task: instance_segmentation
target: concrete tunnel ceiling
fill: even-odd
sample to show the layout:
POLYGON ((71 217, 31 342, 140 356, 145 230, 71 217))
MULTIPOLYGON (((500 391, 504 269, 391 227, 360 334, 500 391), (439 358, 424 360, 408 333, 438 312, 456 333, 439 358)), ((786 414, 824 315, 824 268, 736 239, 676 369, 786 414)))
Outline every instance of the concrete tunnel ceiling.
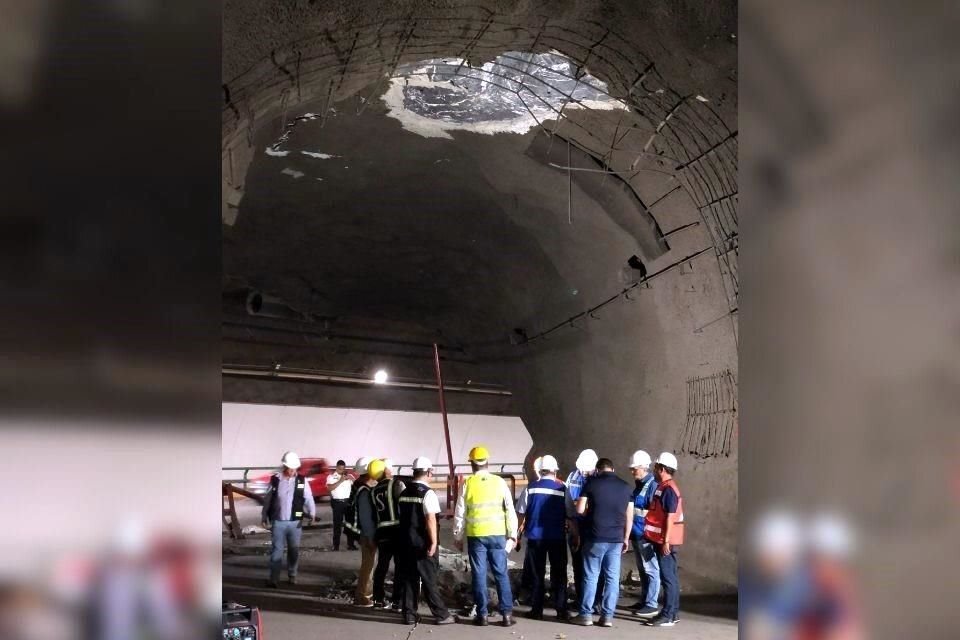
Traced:
MULTIPOLYGON (((538 446, 550 445, 568 468, 584 445, 617 454, 636 447, 677 450, 687 471, 686 499, 736 509, 735 396, 738 294, 736 3, 478 2, 272 2, 233 0, 224 8, 222 161, 225 301, 225 314, 243 324, 236 294, 259 290, 291 310, 300 336, 252 341, 250 326, 224 327, 224 361, 255 365, 287 365, 358 373, 391 357, 331 341, 328 331, 411 336, 452 346, 445 356, 451 381, 477 380, 510 389, 514 397, 492 409, 459 406, 464 412, 520 414, 538 446), (724 416, 705 417, 691 403, 712 401, 724 416), (627 265, 633 255, 643 270, 627 265)), ((702 575, 720 585, 734 583, 736 523, 703 513, 710 545, 691 533, 690 557, 703 557, 702 575)), ((340 402, 322 391, 224 380, 224 401, 320 404, 340 402)), ((405 354, 390 365, 413 378, 430 379, 432 362, 405 354)), ((432 398, 408 401, 407 410, 434 410, 432 398)), ((370 408, 399 408, 377 398, 370 408)))

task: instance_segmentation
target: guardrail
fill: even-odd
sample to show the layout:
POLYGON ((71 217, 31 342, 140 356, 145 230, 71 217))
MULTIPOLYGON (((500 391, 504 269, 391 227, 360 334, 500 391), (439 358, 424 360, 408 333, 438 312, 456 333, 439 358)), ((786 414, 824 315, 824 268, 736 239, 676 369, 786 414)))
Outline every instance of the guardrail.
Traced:
MULTIPOLYGON (((276 472, 280 470, 280 466, 236 466, 232 467, 222 467, 222 471, 242 471, 242 478, 222 478, 222 481, 244 486, 254 481, 249 478, 250 471, 276 472)), ((494 473, 520 475, 525 474, 523 462, 509 462, 505 463, 489 463, 489 470, 494 473)), ((400 465, 395 465, 396 475, 412 475, 412 465, 408 464, 400 465)), ((454 465, 455 474, 460 475, 458 470, 463 469, 468 475, 472 466, 468 463, 454 465)), ((448 470, 450 466, 437 462, 434 467, 435 470, 448 470)), ((434 473, 435 478, 446 478, 449 473, 434 473)), ((357 472, 353 467, 347 467, 350 471, 357 472)))

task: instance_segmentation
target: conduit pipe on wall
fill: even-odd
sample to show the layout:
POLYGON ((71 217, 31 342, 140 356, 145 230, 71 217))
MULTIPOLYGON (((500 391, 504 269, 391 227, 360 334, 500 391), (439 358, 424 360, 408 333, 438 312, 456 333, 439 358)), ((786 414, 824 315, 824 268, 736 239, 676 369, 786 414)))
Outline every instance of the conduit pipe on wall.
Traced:
MULTIPOLYGON (((334 384, 342 384, 374 386, 374 379, 343 373, 323 372, 305 369, 285 369, 280 365, 269 366, 223 365, 221 375, 228 376, 301 381, 334 384)), ((487 385, 481 386, 468 386, 462 385, 444 385, 444 390, 449 392, 470 393, 503 396, 512 396, 512 391, 487 385)), ((438 391, 440 387, 436 384, 411 380, 400 380, 392 379, 375 386, 420 390, 438 391)))

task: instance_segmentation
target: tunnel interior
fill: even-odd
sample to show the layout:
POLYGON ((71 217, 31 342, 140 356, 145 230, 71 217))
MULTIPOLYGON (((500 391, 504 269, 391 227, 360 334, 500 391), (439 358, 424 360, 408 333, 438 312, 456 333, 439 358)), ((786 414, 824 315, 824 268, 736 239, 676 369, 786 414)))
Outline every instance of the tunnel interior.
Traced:
MULTIPOLYGON (((233 0, 224 7, 222 161, 224 402, 433 412, 437 410, 433 345, 437 345, 452 414, 518 416, 529 429, 535 454, 553 453, 566 473, 582 448, 591 447, 626 471, 626 459, 635 449, 676 452, 688 521, 683 579, 708 590, 731 591, 736 586, 738 281, 736 3, 650 2, 638 8, 615 3, 587 2, 295 3, 233 0), (383 368, 402 386, 358 384, 383 368)), ((424 438, 443 438, 439 425, 424 438)))

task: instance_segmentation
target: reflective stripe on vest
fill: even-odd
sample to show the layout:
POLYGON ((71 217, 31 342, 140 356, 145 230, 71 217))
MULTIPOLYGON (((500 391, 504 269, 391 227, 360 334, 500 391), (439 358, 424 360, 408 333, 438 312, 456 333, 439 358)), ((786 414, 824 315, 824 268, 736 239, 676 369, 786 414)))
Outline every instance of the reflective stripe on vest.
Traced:
POLYGON ((645 519, 644 536, 653 543, 661 544, 665 543, 664 533, 668 515, 662 504, 662 491, 669 486, 677 494, 677 509, 670 533, 670 539, 665 541, 673 545, 683 544, 684 535, 682 498, 675 482, 671 479, 660 485, 655 492, 645 519))
MULTIPOLYGON (((296 485, 296 493, 297 491, 301 497, 304 492, 305 486, 305 482, 298 482, 296 485)), ((293 512, 292 517, 295 519, 301 519, 303 516, 303 510, 293 512)))
POLYGON ((373 492, 374 507, 377 523, 377 529, 399 525, 399 519, 395 509, 394 485, 394 481, 391 477, 384 486, 382 482, 375 487, 373 492), (382 486, 386 487, 385 491, 379 490, 382 486), (386 512, 386 519, 384 516, 384 512, 386 512))
POLYGON ((506 513, 507 507, 504 496, 504 481, 497 476, 487 473, 479 473, 467 478, 464 488, 464 494, 466 517, 466 533, 467 537, 500 536, 506 535, 506 513))
POLYGON ((350 518, 345 519, 345 527, 353 532, 361 535, 362 531, 360 524, 359 508, 357 503, 363 492, 370 492, 370 487, 364 485, 359 488, 354 496, 351 507, 352 522, 350 518))
POLYGON ((556 490, 544 488, 533 488, 528 490, 528 495, 535 494, 556 496, 563 497, 565 496, 565 492, 561 490, 556 490))
POLYGON ((406 497, 402 496, 399 498, 399 502, 404 503, 416 503, 421 504, 425 501, 423 498, 415 497, 406 497))

